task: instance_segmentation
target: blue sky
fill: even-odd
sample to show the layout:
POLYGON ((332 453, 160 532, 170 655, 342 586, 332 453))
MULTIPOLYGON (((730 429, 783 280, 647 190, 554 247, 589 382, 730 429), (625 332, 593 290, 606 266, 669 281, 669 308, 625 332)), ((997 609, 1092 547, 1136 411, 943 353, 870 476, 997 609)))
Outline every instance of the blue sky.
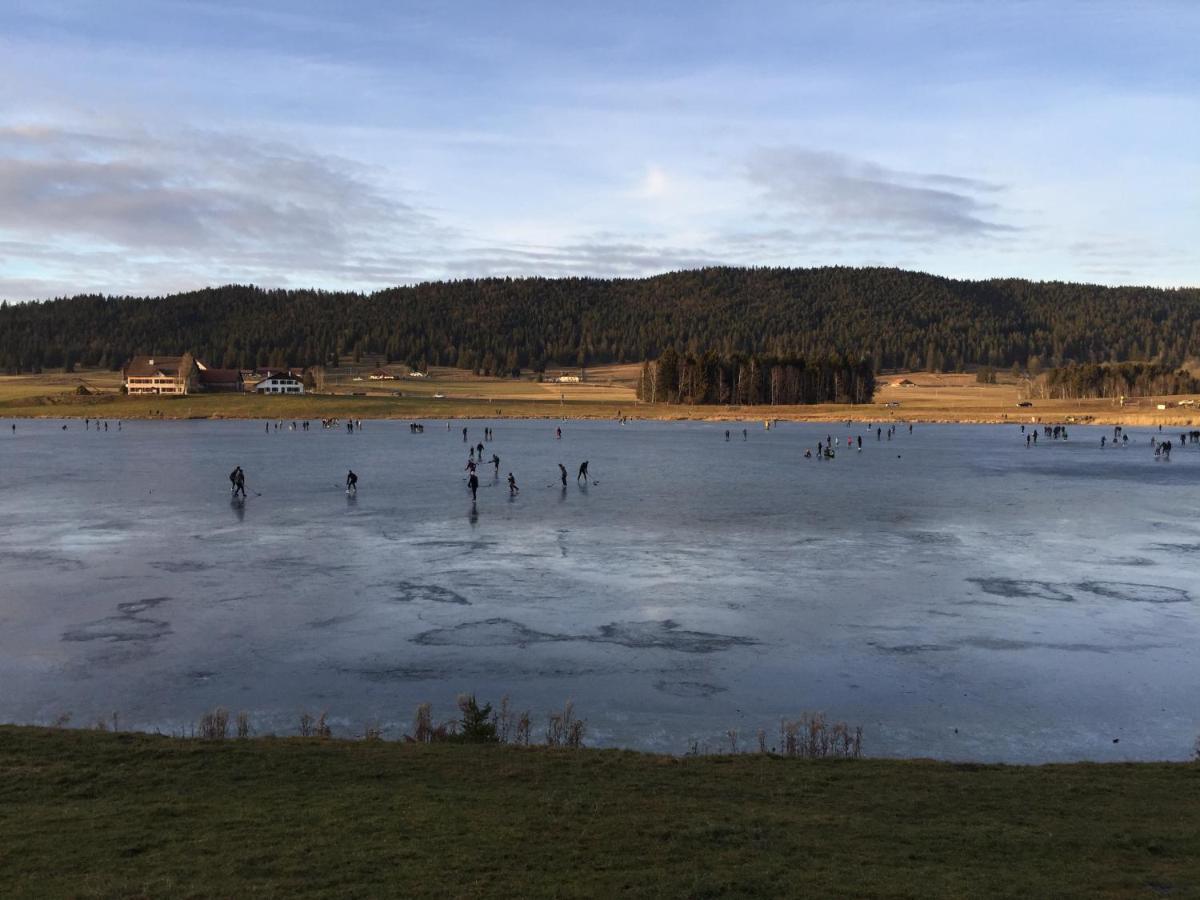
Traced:
POLYGON ((366 290, 425 279, 497 275, 639 275, 699 265, 892 265, 963 277, 1003 276, 1164 285, 1200 285, 1200 3, 845 2, 841 3, 374 3, 7 0, 0 8, 0 298, 29 299, 83 291, 157 293, 231 282, 366 290))

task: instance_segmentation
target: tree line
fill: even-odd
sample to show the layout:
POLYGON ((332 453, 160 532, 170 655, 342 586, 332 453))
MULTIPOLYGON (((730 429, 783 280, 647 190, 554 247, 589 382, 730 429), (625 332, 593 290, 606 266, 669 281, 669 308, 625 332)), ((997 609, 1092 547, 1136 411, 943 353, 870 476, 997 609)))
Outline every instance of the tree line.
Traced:
POLYGON ((1188 372, 1168 365, 1153 363, 1121 363, 1104 365, 1090 364, 1064 366, 1047 371, 1042 375, 1044 396, 1054 399, 1114 398, 1200 393, 1200 381, 1188 372))
POLYGON ((1015 280, 963 281, 895 269, 831 267, 806 269, 714 267, 637 279, 560 278, 488 278, 425 283, 369 293, 264 289, 236 284, 156 298, 81 295, 34 303, 0 303, 0 371, 13 372, 80 366, 117 369, 133 354, 177 355, 186 351, 220 367, 336 365, 369 355, 421 369, 432 365, 455 366, 487 374, 656 359, 669 347, 683 354, 818 360, 841 352, 870 357, 877 369, 959 371, 975 365, 1036 370, 1068 364, 1145 360, 1177 365, 1200 355, 1200 290, 1121 287, 1015 280))
POLYGON ((845 355, 834 355, 811 361, 800 358, 780 359, 751 355, 722 357, 715 351, 680 354, 669 346, 657 360, 644 362, 636 393, 639 400, 681 404, 759 405, 767 404, 866 403, 872 399, 875 386, 874 367, 868 358, 853 361, 845 355))

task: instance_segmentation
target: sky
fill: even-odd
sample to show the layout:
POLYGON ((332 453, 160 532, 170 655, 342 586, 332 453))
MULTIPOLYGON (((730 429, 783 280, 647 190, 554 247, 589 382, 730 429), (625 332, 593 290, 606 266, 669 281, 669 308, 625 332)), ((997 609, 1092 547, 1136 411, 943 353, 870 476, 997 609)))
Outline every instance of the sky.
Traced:
POLYGON ((426 280, 492 276, 635 276, 715 264, 758 266, 884 265, 968 278, 1004 277, 1171 286, 1200 284, 1200 2, 734 2, 452 3, 177 0, 5 0, 0 5, 0 298, 24 300, 79 293, 156 294, 228 283, 366 290, 426 280))

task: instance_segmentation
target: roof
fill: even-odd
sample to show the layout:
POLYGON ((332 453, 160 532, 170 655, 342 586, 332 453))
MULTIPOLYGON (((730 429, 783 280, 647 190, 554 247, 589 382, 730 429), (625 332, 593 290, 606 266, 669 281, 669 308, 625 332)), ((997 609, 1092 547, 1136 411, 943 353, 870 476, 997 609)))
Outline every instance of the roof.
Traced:
POLYGON ((200 384, 219 384, 240 383, 242 379, 240 370, 234 369, 224 369, 206 368, 200 370, 198 378, 200 384))
POLYGON ((128 377, 150 377, 156 375, 172 377, 177 375, 182 364, 183 357, 177 356, 135 356, 125 367, 124 374, 128 377))
POLYGON ((300 382, 301 380, 300 376, 283 371, 274 371, 270 372, 266 372, 262 377, 262 381, 273 379, 282 379, 300 382))

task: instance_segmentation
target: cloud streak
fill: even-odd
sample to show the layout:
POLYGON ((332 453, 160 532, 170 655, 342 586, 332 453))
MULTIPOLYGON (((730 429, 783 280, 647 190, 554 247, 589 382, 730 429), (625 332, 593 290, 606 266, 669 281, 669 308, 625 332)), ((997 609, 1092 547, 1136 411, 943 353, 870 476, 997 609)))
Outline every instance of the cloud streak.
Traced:
POLYGON ((830 227, 849 240, 874 240, 884 236, 899 240, 938 240, 968 238, 995 238, 1018 230, 998 220, 999 206, 983 198, 1000 193, 1004 187, 988 181, 948 174, 904 171, 846 155, 797 147, 762 148, 751 156, 745 168, 746 177, 769 205, 807 223, 830 227))
POLYGON ((74 249, 77 260, 115 251, 153 265, 167 261, 184 270, 206 269, 207 280, 220 271, 277 281, 281 273, 338 273, 365 268, 401 274, 420 258, 414 245, 445 239, 452 233, 428 214, 378 188, 365 168, 338 157, 314 154, 295 147, 232 136, 198 132, 169 140, 142 133, 131 137, 52 129, 7 127, 0 130, 0 235, 15 235, 26 245, 36 239, 74 249))

